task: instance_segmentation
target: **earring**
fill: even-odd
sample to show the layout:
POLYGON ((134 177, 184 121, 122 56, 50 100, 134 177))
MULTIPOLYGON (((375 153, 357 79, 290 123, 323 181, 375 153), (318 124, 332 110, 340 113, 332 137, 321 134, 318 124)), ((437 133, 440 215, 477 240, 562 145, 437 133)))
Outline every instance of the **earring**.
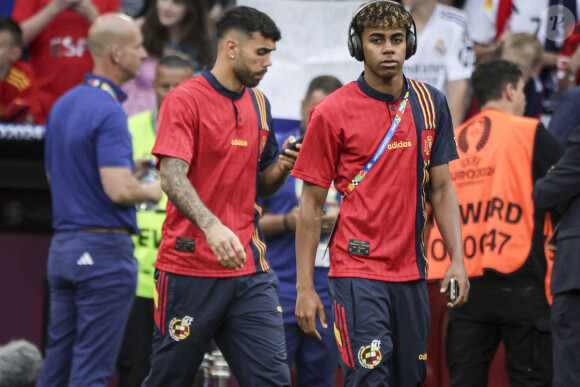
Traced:
POLYGON ((234 58, 235 60, 235 57, 232 53, 231 55, 230 53, 229 58, 233 60, 234 58))

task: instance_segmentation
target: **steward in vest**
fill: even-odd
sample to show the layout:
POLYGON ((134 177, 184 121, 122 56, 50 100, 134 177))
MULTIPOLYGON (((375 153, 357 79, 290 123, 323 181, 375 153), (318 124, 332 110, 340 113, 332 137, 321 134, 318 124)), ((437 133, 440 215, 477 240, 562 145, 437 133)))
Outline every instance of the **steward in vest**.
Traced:
MULTIPOLYGON (((552 369, 551 340, 549 329, 549 304, 543 287, 548 265, 543 247, 544 212, 534 210, 532 195, 535 180, 545 175, 562 153, 561 144, 535 119, 521 117, 526 101, 523 89, 522 73, 516 64, 501 59, 479 65, 473 73, 472 82, 475 96, 482 107, 482 111, 454 130, 460 159, 450 164, 450 174, 459 201, 465 266, 471 282, 470 302, 461 308, 450 310, 447 329, 446 352, 451 386, 487 385, 489 366, 501 340, 506 346, 507 370, 511 385, 532 386, 550 386, 552 369)), ((436 225, 430 234, 427 249, 430 279, 442 278, 450 259, 436 225)))
MULTIPOLYGON (((137 223, 140 234, 131 236, 135 247, 134 253, 139 267, 136 297, 131 312, 117 363, 117 368, 120 386, 140 386, 149 372, 149 359, 152 349, 152 342, 154 326, 154 266, 161 241, 161 230, 165 217, 165 211, 167 204, 167 197, 164 193, 162 200, 158 203, 141 203, 137 205, 137 223)), ((134 160, 153 161, 154 157, 151 152, 156 139, 158 110, 165 96, 180 83, 189 78, 193 75, 194 66, 190 58, 180 53, 171 53, 161 58, 158 64, 153 84, 158 106, 156 110, 148 110, 129 117, 128 123, 132 138, 134 160)), ((154 164, 149 164, 149 171, 145 172, 144 179, 155 178, 154 164)))

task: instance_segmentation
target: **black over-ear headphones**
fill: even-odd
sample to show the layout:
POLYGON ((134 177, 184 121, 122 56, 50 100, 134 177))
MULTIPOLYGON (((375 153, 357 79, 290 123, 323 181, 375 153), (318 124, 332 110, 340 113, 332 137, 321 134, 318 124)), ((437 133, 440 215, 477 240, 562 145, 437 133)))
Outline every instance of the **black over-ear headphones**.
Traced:
MULTIPOLYGON (((364 56, 362 40, 359 34, 354 30, 354 22, 359 13, 366 7, 371 4, 379 2, 386 2, 391 3, 401 8, 405 12, 410 14, 402 4, 389 0, 373 0, 361 5, 353 15, 349 26, 348 39, 348 47, 350 55, 359 61, 364 61, 364 56)), ((408 28, 406 31, 406 50, 405 59, 409 59, 416 52, 417 48, 416 29, 414 21, 411 15, 412 29, 408 28)))

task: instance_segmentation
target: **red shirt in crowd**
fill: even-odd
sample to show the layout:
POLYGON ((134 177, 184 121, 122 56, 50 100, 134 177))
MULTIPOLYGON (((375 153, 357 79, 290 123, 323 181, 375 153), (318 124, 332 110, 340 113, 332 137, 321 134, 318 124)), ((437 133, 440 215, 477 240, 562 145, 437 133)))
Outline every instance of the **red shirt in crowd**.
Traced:
MULTIPOLYGON (((49 23, 29 45, 29 62, 37 78, 39 90, 39 99, 43 109, 41 121, 44 122, 49 111, 53 104, 62 94, 83 81, 85 74, 92 72, 93 62, 87 47, 87 36, 90 25, 89 21, 70 9, 62 12, 49 23)), ((12 18, 20 24, 33 16, 49 4, 52 0, 17 0, 14 7, 12 18)), ((120 10, 120 0, 91 0, 99 13, 114 12, 120 10)))
POLYGON ((0 81, 0 122, 7 122, 20 123, 25 122, 29 123, 27 117, 31 114, 35 123, 39 123, 41 119, 40 106, 37 99, 38 88, 32 71, 29 65, 22 61, 18 61, 13 63, 5 78, 0 81))

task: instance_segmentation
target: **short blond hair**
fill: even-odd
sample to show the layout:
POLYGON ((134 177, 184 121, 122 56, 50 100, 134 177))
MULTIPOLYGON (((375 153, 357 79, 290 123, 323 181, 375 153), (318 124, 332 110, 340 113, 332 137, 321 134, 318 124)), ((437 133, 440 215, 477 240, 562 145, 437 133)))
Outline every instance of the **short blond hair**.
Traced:
POLYGON ((542 54, 544 50, 543 45, 535 35, 531 33, 514 33, 507 36, 504 42, 504 47, 514 50, 523 55, 529 60, 531 68, 535 67, 541 62, 542 54))
POLYGON ((412 18, 409 12, 400 4, 393 1, 385 0, 387 1, 377 1, 364 6, 364 8, 358 12, 353 21, 353 29, 360 37, 366 27, 376 28, 402 28, 406 30, 410 30, 412 23, 412 18))

